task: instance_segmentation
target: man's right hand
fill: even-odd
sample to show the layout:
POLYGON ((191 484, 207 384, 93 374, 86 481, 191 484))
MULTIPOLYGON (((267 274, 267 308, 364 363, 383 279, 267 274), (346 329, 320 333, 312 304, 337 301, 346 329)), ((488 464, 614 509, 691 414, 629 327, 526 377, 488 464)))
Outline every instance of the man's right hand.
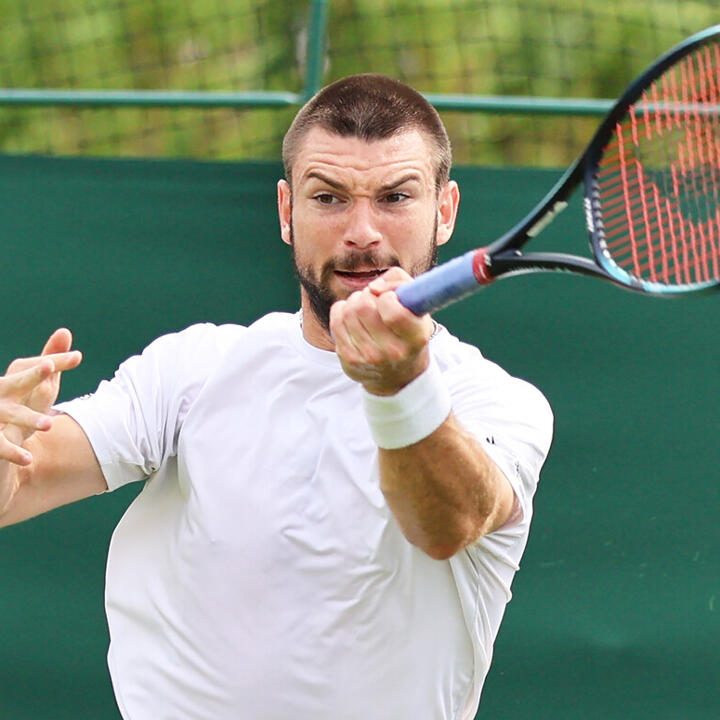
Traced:
POLYGON ((61 372, 78 367, 82 360, 82 354, 78 351, 71 351, 72 336, 69 330, 63 328, 55 331, 47 341, 40 356, 13 360, 4 376, 0 376, 0 459, 23 467, 32 463, 32 455, 21 446, 35 431, 47 431, 52 427, 53 419, 48 413, 59 395, 61 372))

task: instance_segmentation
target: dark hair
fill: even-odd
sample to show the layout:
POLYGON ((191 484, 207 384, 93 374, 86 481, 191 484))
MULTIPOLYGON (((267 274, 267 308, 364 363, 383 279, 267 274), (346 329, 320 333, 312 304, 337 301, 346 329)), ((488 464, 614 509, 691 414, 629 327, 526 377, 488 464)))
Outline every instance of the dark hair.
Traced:
POLYGON ((452 158, 450 142, 445 128, 436 110, 420 93, 400 82, 381 74, 360 74, 346 77, 327 86, 310 99, 298 112, 284 138, 282 150, 283 161, 287 180, 292 184, 292 166, 303 138, 310 129, 317 126, 341 136, 352 136, 367 141, 384 139, 403 131, 415 128, 426 134, 436 147, 436 186, 439 190, 448 180, 452 158))

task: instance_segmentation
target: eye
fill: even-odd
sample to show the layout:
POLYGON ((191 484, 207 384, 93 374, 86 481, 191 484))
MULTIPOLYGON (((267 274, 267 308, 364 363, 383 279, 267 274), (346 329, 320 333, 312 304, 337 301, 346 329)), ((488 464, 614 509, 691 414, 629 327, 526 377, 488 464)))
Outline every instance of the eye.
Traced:
POLYGON ((409 195, 405 193, 401 192, 393 192, 385 196, 384 201, 391 204, 396 204, 401 202, 409 197, 409 195))
POLYGON ((330 193, 319 193, 314 196, 314 198, 319 204, 326 205, 332 205, 339 202, 338 198, 330 193))

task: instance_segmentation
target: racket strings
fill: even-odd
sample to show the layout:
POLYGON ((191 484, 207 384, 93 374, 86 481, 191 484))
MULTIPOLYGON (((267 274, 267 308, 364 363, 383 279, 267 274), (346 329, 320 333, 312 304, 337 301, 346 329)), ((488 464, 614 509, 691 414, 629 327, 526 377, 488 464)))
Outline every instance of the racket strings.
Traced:
POLYGON ((653 82, 617 125, 600 163, 596 179, 597 200, 608 253, 615 264, 637 278, 667 285, 686 285, 720 280, 720 44, 713 40, 680 59, 653 82))

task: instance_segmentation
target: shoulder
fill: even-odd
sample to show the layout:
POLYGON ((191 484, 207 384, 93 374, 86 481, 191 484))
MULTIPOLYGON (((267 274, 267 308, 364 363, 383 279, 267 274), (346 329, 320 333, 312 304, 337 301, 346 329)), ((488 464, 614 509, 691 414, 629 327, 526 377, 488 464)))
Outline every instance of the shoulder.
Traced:
POLYGON ((549 403, 541 391, 528 381, 514 376, 497 364, 484 357, 478 348, 460 340, 441 327, 432 341, 431 349, 452 393, 455 406, 460 409, 466 406, 482 406, 488 411, 493 410, 508 421, 513 421, 523 424, 529 422, 551 433, 553 422, 553 414, 549 403))
POLYGON ((165 373, 182 377, 206 377, 229 363, 234 366, 242 363, 243 358, 255 359, 258 354, 268 355, 290 342, 293 332, 297 333, 298 320, 296 316, 288 313, 271 313, 260 318, 250 325, 201 323, 192 325, 184 329, 158 337, 145 348, 141 355, 126 361, 124 365, 138 363, 147 367, 162 367, 165 373))
POLYGON ((178 331, 169 333, 157 338, 151 345, 173 346, 184 345, 198 349, 219 350, 232 347, 236 343, 242 340, 249 340, 256 336, 280 336, 294 332, 298 326, 299 322, 296 314, 281 312, 272 312, 259 318, 248 326, 230 323, 218 325, 210 322, 194 324, 178 331))
POLYGON ((298 333, 301 326, 301 322, 297 314, 285 312, 271 312, 259 318, 246 328, 249 337, 268 337, 285 338, 298 333))
POLYGON ((138 354, 130 357, 120 365, 120 369, 126 371, 148 367, 161 367, 167 372, 178 371, 192 367, 200 368, 211 366, 230 351, 233 345, 241 339, 247 328, 239 325, 215 325, 211 323, 198 323, 178 331, 167 333, 158 337, 151 342, 138 354))
POLYGON ((177 331, 164 334, 153 340, 140 351, 121 362, 115 374, 116 379, 146 377, 149 381, 156 380, 165 384, 172 378, 205 374, 231 352, 233 346, 240 341, 246 329, 239 325, 215 325, 211 323, 198 323, 177 331))
POLYGON ((247 330, 246 326, 231 324, 216 325, 212 323, 198 323, 174 332, 170 332, 160 336, 149 344, 146 349, 152 348, 158 351, 169 350, 175 351, 179 348, 184 348, 191 351, 201 352, 205 351, 210 352, 220 350, 229 346, 238 341, 247 330))

